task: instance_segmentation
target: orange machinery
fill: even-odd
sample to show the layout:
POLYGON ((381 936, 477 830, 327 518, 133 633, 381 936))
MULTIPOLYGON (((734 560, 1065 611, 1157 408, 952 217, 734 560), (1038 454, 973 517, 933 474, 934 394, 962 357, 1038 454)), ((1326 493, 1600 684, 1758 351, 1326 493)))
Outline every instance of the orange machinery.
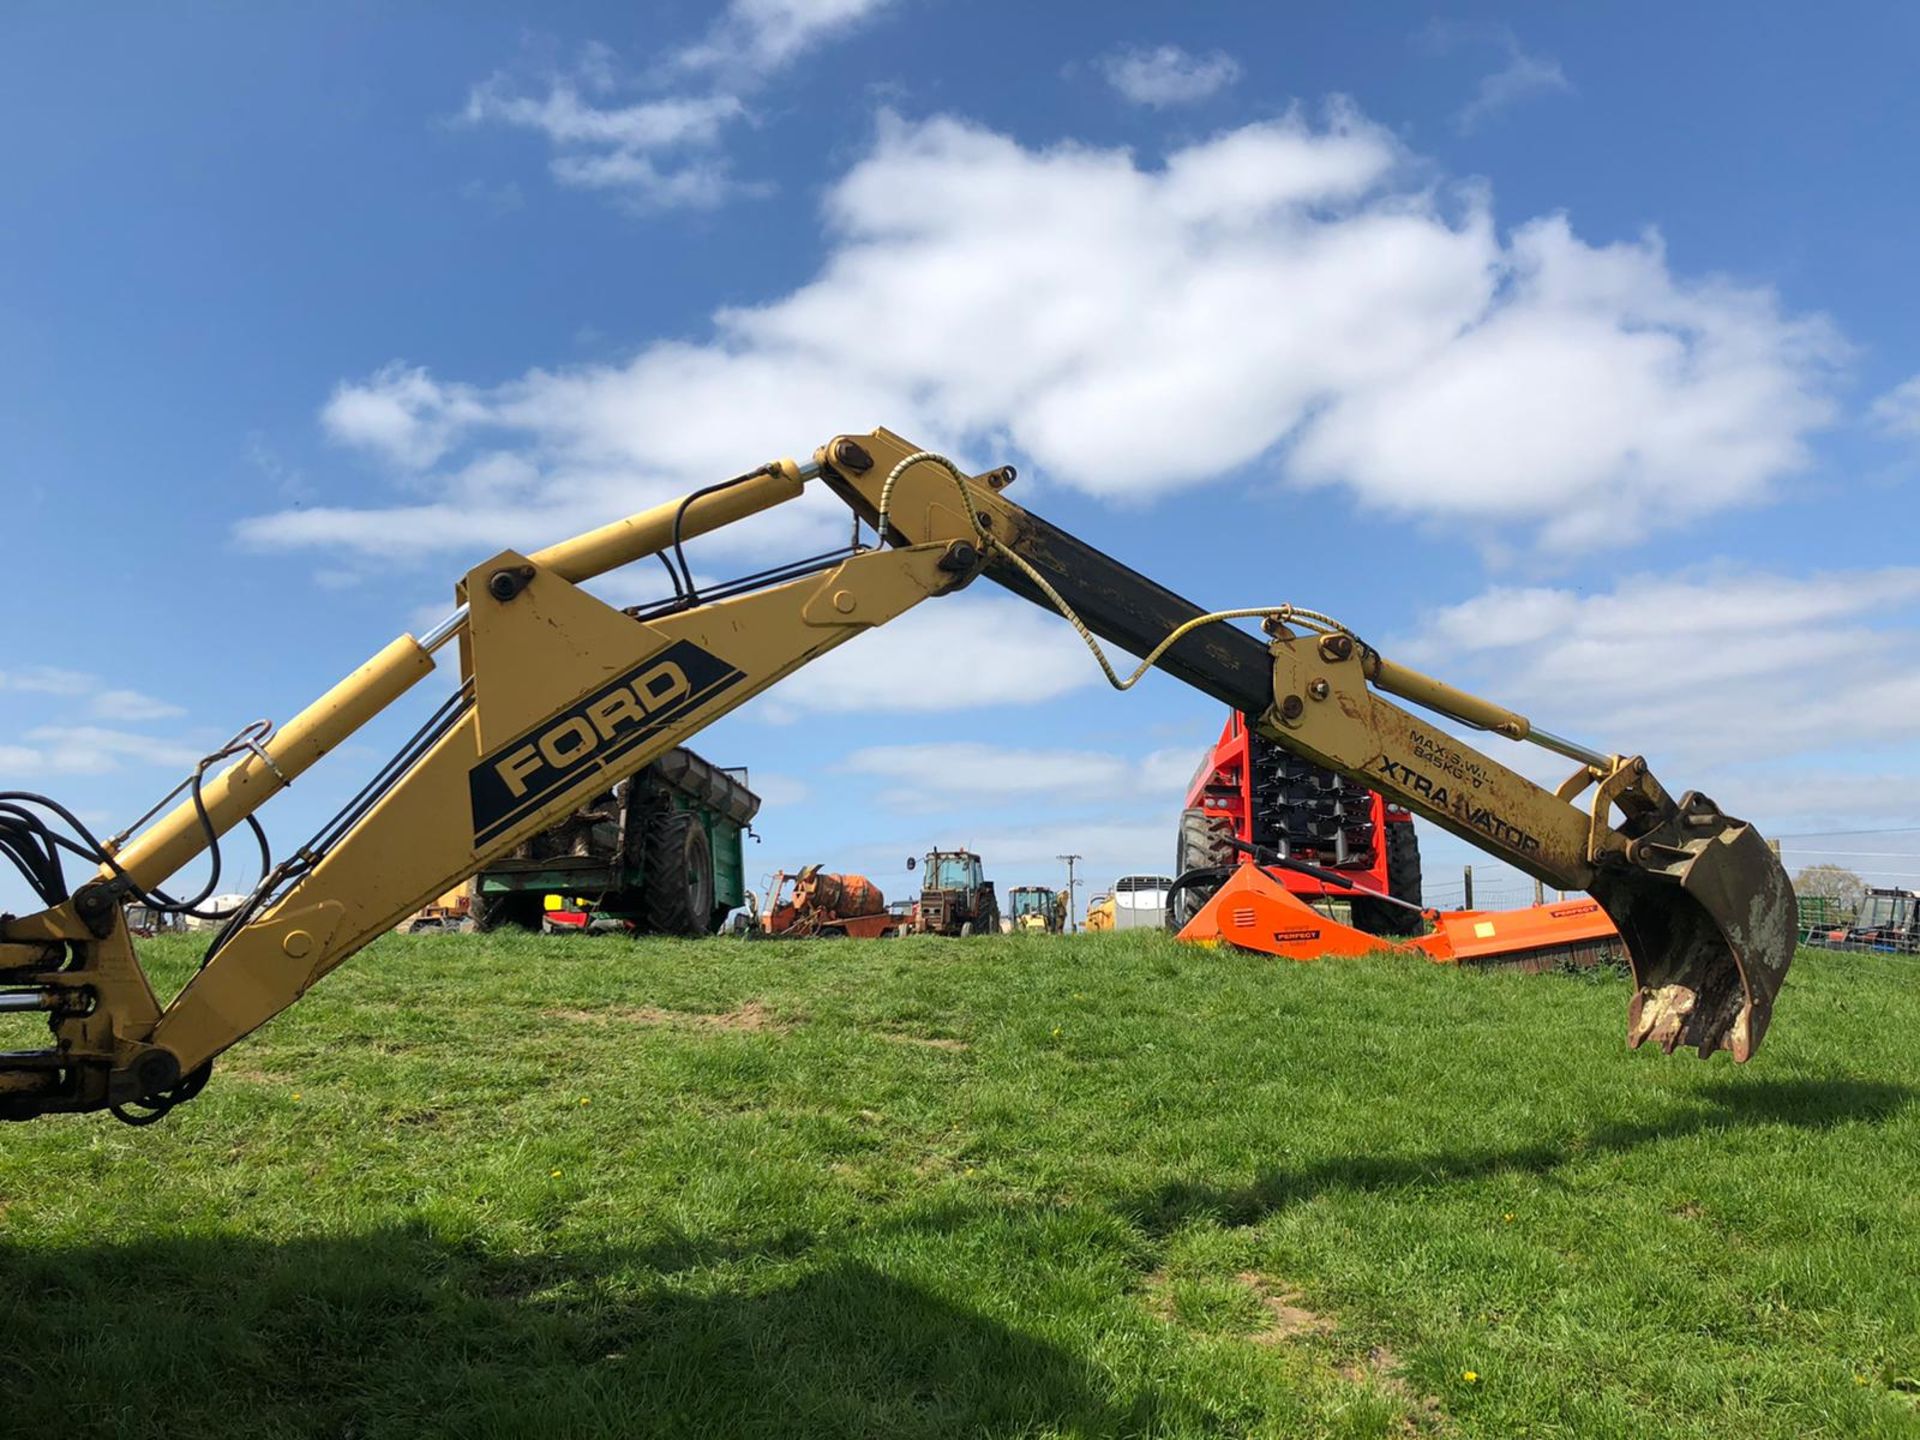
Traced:
POLYGON ((1408 939, 1393 939, 1360 931, 1325 914, 1294 894, 1263 864, 1239 866, 1179 933, 1179 939, 1204 943, 1224 942, 1240 948, 1297 960, 1360 955, 1384 950, 1418 952, 1434 962, 1510 967, 1532 971, 1625 960, 1626 953, 1617 929, 1597 903, 1585 895, 1513 911, 1425 911, 1431 933, 1408 939))
POLYGON ((776 872, 761 913, 761 934, 771 937, 879 938, 888 934, 899 923, 889 912, 882 891, 864 876, 826 873, 817 864, 805 867, 796 874, 776 872))

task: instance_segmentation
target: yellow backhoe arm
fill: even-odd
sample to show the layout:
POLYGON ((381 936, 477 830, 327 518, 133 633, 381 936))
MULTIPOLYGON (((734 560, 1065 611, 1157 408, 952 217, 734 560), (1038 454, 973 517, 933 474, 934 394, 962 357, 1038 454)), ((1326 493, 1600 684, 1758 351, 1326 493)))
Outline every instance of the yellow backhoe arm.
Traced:
POLYGON ((1526 720, 1393 664, 1314 613, 1281 608, 1267 615, 1268 641, 1221 622, 1004 499, 1010 468, 969 478, 886 431, 834 440, 804 466, 786 460, 531 555, 503 551, 465 576, 453 615, 422 637, 402 636, 271 737, 247 737, 241 758, 123 846, 79 835, 60 838, 29 810, 41 797, 0 796, 0 838, 49 902, 39 914, 0 917, 0 1010, 46 1011, 55 1041, 48 1049, 0 1055, 0 1119, 112 1107, 123 1119, 153 1119, 203 1086, 212 1061, 396 921, 821 654, 983 574, 1124 647, 1249 714, 1279 742, 1370 786, 1561 888, 1591 890, 1619 924, 1637 971, 1629 1040, 1728 1048, 1742 1060, 1758 1045, 1794 943, 1792 899, 1779 865, 1755 833, 1693 794, 1674 803, 1635 758, 1601 756, 1530 728, 1526 720), (159 1003, 136 959, 122 910, 128 900, 167 905, 158 886, 436 667, 434 653, 458 640, 462 684, 407 747, 337 819, 270 874, 215 938, 200 972, 169 1004, 159 1003), (681 559, 674 599, 648 609, 617 610, 580 589, 581 582, 793 498, 818 477, 884 538, 699 596, 681 559), (1378 696, 1378 688, 1512 738, 1543 742, 1581 761, 1577 775, 1553 795, 1378 696), (69 897, 58 879, 56 845, 99 862, 99 872, 69 897), (1593 787, 1587 813, 1572 803, 1593 787))

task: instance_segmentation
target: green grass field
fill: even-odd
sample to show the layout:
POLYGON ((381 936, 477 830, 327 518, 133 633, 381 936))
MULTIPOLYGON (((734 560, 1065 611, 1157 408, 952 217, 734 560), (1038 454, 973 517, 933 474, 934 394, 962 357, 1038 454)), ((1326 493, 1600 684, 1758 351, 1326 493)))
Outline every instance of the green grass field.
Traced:
MULTIPOLYGON (((1625 1051, 1621 978, 1481 974, 1390 960, 1293 966, 1146 937, 770 944, 442 936, 384 940, 222 1061, 205 1096, 144 1132, 92 1115, 0 1130, 0 1434, 208 1436, 831 1435, 887 1436, 1771 1436, 1920 1434, 1920 967, 1883 957, 1802 955, 1763 1053, 1747 1068, 1625 1051)), ((155 968, 179 979, 196 952, 177 941, 150 947, 155 968)))

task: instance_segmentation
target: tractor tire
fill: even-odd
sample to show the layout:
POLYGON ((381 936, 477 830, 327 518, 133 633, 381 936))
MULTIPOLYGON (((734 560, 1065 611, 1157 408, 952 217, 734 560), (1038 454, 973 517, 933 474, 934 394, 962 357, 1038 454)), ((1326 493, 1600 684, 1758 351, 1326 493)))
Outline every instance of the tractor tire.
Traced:
POLYGON ((714 865, 709 840, 704 826, 692 812, 672 810, 651 817, 647 822, 644 890, 651 933, 690 936, 709 934, 714 906, 714 865))
POLYGON ((958 932, 959 938, 971 938, 974 933, 974 929, 973 922, 969 921, 961 922, 958 932))
MULTIPOLYGON (((1191 870, 1215 867, 1231 867, 1236 862, 1236 854, 1231 845, 1231 821, 1225 816, 1209 814, 1201 808, 1182 811, 1177 840, 1175 878, 1191 870)), ((1168 927, 1176 932, 1184 928, 1218 889, 1218 883, 1181 888, 1172 898, 1168 911, 1168 927)))
POLYGON ((490 896, 476 893, 471 900, 469 916, 474 932, 485 933, 504 928, 515 928, 536 932, 542 931, 544 920, 544 896, 529 894, 509 894, 490 896))
MULTIPOLYGON (((1409 822, 1390 822, 1384 826, 1389 894, 1409 904, 1422 905, 1422 866, 1415 826, 1409 822)), ((1369 934, 1384 936, 1404 936, 1420 934, 1422 927, 1421 916, 1416 912, 1376 900, 1355 898, 1351 903, 1352 921, 1355 927, 1369 934)))

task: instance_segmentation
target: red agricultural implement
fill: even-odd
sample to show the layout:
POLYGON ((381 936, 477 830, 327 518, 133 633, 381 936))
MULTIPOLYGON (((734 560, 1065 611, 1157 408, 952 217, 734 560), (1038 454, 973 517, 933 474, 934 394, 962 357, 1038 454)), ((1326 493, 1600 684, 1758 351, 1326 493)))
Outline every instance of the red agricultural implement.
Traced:
POLYGON ((1456 963, 1537 971, 1626 961, 1626 953, 1617 929, 1595 900, 1583 895, 1518 910, 1425 912, 1429 933, 1409 938, 1389 938, 1366 933, 1336 919, 1293 891, 1272 866, 1250 863, 1236 870, 1179 931, 1179 938, 1200 943, 1224 942, 1240 948, 1297 960, 1363 955, 1383 951, 1407 951, 1439 963, 1456 963))
POLYGON ((1193 778, 1179 825, 1175 875, 1219 872, 1180 888, 1170 900, 1173 923, 1182 927, 1244 858, 1246 845, 1313 868, 1286 872, 1285 887, 1304 899, 1320 899, 1345 909, 1351 926, 1375 935, 1417 934, 1422 865, 1411 813, 1368 789, 1311 763, 1257 733, 1242 714, 1234 710, 1193 778), (1323 878, 1311 870, 1333 872, 1323 878))

